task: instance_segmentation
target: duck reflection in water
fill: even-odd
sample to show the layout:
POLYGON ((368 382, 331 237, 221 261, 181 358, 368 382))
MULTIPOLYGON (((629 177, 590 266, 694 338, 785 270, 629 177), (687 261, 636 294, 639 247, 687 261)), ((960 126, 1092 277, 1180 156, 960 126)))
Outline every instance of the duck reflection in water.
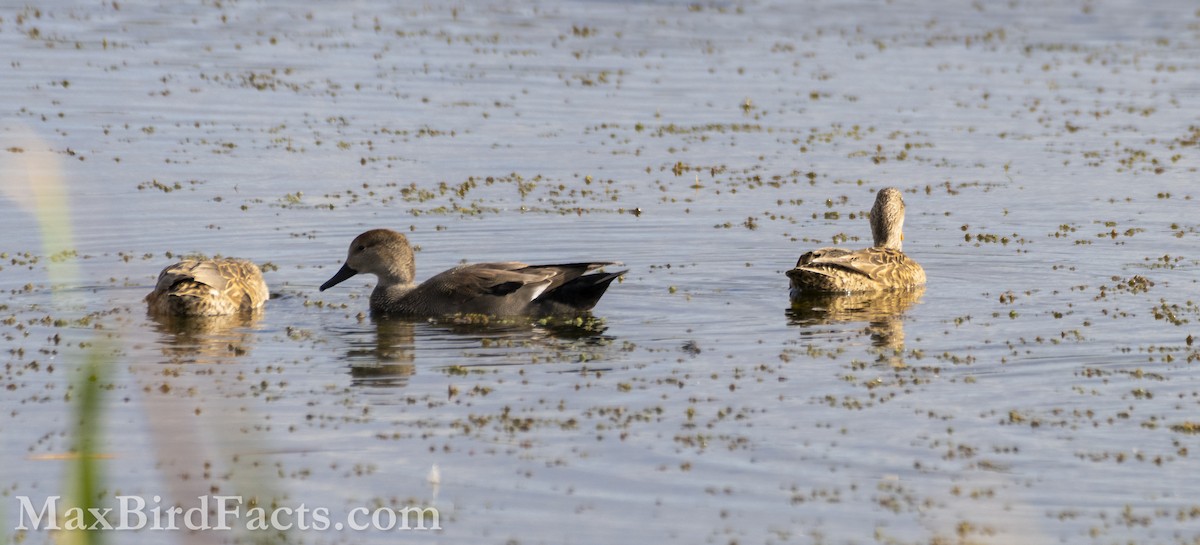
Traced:
POLYGON ((378 316, 370 319, 374 327, 374 331, 370 332, 360 329, 344 333, 344 339, 349 345, 344 357, 349 369, 352 384, 356 386, 404 387, 415 371, 415 322, 407 320, 378 316))
MULTIPOLYGON (((251 381, 229 380, 234 376, 254 373, 259 364, 253 353, 262 332, 260 326, 261 312, 241 312, 223 315, 191 315, 155 311, 153 305, 148 313, 149 325, 158 335, 148 349, 161 351, 162 358, 145 358, 163 368, 140 365, 130 365, 134 378, 145 390, 141 398, 157 469, 164 478, 164 500, 169 496, 182 509, 204 509, 196 500, 212 492, 205 479, 179 477, 208 470, 213 459, 237 459, 239 455, 251 451, 264 452, 271 441, 261 425, 265 417, 255 404, 245 404, 237 400, 245 395, 251 381), (236 442, 225 438, 236 436, 236 442)), ((234 461, 220 471, 245 476, 255 474, 256 467, 234 461)), ((249 456, 256 463, 260 458, 249 456)), ((139 356, 134 362, 145 361, 139 356)))
POLYGON ((589 316, 534 319, 521 317, 468 322, 421 320, 373 314, 369 318, 364 316, 355 327, 344 327, 336 332, 346 349, 342 358, 352 378, 352 384, 359 386, 403 387, 417 370, 418 353, 428 356, 426 369, 463 368, 483 368, 534 363, 576 363, 596 359, 595 352, 609 350, 614 338, 603 333, 608 327, 602 320, 589 316), (457 356, 446 359, 447 351, 451 351, 457 356))
POLYGON ((230 258, 216 259, 184 260, 166 267, 160 272, 154 288, 145 298, 149 315, 163 336, 160 344, 168 363, 220 363, 248 353, 254 337, 252 332, 270 295, 259 267, 250 261, 230 258))
POLYGON ((791 299, 791 307, 786 311, 789 325, 805 327, 863 322, 867 325, 860 333, 869 336, 873 347, 881 349, 880 358, 893 366, 904 367, 903 359, 897 356, 903 354, 905 337, 903 325, 903 314, 917 302, 924 292, 924 286, 913 289, 844 294, 822 293, 805 293, 791 299))
POLYGON ((181 316, 150 313, 154 329, 161 335, 158 343, 167 364, 215 364, 226 363, 249 354, 252 350, 256 335, 255 329, 262 313, 248 313, 219 316, 181 316))

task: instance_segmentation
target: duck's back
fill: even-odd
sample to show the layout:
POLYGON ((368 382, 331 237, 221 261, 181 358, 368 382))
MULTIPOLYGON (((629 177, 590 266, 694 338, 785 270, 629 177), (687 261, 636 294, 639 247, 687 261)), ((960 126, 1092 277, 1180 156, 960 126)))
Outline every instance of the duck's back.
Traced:
POLYGON ((791 282, 792 293, 807 292, 858 292, 913 288, 926 283, 926 276, 922 267, 902 252, 894 249, 873 247, 859 250, 849 250, 838 248, 822 248, 802 255, 793 269, 786 273, 791 282))
POLYGON ((455 315, 478 315, 501 316, 564 314, 587 311, 594 306, 612 280, 622 273, 583 274, 589 271, 612 263, 588 263, 553 265, 530 265, 518 262, 468 264, 449 269, 415 286, 377 286, 371 297, 372 311, 393 315, 428 317, 455 315))
POLYGON ((269 291, 259 268, 250 261, 235 259, 186 260, 167 267, 160 273, 155 289, 145 298, 151 311, 160 314, 198 316, 214 316, 256 311, 262 308, 269 296, 269 291))

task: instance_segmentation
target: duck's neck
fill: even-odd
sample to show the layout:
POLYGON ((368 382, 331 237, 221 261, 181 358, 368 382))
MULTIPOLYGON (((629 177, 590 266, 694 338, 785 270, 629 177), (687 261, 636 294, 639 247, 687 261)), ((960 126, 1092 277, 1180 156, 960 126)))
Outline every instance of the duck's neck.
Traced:
POLYGON ((406 282, 388 281, 383 278, 380 278, 372 292, 370 298, 373 305, 376 303, 386 303, 400 299, 417 286, 412 282, 406 282))
POLYGON ((894 237, 888 237, 881 240, 877 238, 875 243, 875 247, 880 248, 890 249, 898 251, 903 251, 902 246, 902 236, 896 236, 894 237))
POLYGON ((873 217, 871 222, 874 241, 874 247, 881 248, 892 249, 898 251, 902 251, 903 237, 902 232, 903 218, 886 220, 882 217, 878 221, 873 217))

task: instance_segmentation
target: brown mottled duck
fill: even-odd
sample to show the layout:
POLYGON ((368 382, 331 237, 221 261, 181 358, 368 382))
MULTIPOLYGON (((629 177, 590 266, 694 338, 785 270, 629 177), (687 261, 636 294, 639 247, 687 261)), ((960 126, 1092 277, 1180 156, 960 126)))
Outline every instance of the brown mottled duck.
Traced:
POLYGON ((261 310, 269 296, 268 288, 259 267, 249 261, 238 259, 218 259, 214 260, 185 260, 164 268, 158 278, 155 288, 145 299, 152 313, 170 316, 221 316, 261 310))
POLYGON ((889 187, 880 190, 870 214, 870 223, 874 241, 874 247, 855 250, 839 248, 822 248, 805 253, 801 256, 792 270, 787 271, 791 286, 790 295, 794 298, 806 293, 835 292, 845 293, 879 291, 898 289, 911 289, 925 284, 926 276, 922 266, 902 252, 905 205, 900 190, 889 187))

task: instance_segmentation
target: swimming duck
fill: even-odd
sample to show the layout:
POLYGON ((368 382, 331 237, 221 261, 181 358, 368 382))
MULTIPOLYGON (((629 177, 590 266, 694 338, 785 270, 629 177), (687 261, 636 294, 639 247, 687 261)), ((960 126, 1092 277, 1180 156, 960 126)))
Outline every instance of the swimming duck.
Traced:
POLYGON ((151 312, 162 315, 189 316, 220 316, 260 310, 270 295, 259 267, 250 261, 238 259, 219 259, 215 260, 185 260, 164 268, 159 275, 155 288, 145 299, 151 312))
POLYGON ((620 264, 613 262, 593 262, 547 265, 530 265, 518 262, 479 263, 462 265, 442 272, 419 284, 415 283, 415 256, 404 234, 386 229, 373 229, 358 235, 350 245, 347 258, 340 270, 319 288, 321 292, 359 273, 375 274, 378 280, 369 300, 372 312, 388 315, 421 318, 434 318, 458 315, 511 316, 577 315, 594 307, 613 280, 626 272, 584 274, 604 266, 620 264))
POLYGON ((901 192, 891 186, 879 191, 869 216, 875 247, 857 250, 837 248, 823 248, 802 254, 794 268, 786 273, 790 280, 792 298, 811 292, 859 292, 914 288, 925 284, 926 276, 922 267, 902 252, 903 230, 905 207, 901 192))

